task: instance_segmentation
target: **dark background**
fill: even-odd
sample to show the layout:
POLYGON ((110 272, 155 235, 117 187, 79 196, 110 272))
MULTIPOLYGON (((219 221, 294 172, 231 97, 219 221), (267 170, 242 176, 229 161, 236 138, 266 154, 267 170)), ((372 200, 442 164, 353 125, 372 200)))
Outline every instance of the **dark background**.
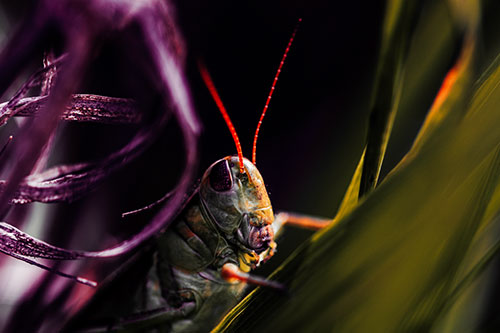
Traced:
POLYGON ((205 4, 195 6, 186 2, 179 3, 179 19, 190 47, 189 70, 195 102, 204 126, 202 145, 202 168, 222 156, 235 153, 234 145, 224 123, 193 65, 195 58, 203 58, 212 76, 238 132, 246 156, 250 157, 254 132, 281 57, 299 17, 303 20, 284 67, 261 130, 257 150, 257 164, 265 179, 276 209, 285 209, 326 216, 333 215, 341 195, 336 188, 346 186, 363 144, 370 85, 373 79, 383 9, 381 3, 374 2, 360 10, 359 4, 337 3, 325 1, 307 2, 246 2, 235 4, 229 1, 221 1, 214 6, 205 4), (316 209, 327 193, 330 208, 316 209))

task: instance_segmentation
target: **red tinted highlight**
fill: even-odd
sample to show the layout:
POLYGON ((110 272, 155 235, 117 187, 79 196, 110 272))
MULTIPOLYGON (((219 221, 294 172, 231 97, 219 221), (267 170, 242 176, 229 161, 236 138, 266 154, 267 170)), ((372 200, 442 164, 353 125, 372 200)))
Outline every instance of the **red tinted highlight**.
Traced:
POLYGON ((200 71, 201 76, 220 111, 230 131, 236 146, 238 156, 240 163, 240 172, 244 173, 245 171, 243 163, 243 157, 241 145, 235 129, 224 106, 206 67, 200 62, 198 62, 198 66, 200 71))
POLYGON ((256 147, 258 136, 263 119, 269 106, 270 101, 274 92, 277 81, 284 63, 289 51, 294 39, 300 23, 303 19, 299 19, 290 39, 283 55, 276 74, 273 81, 270 92, 268 96, 262 113, 258 123, 256 131, 254 137, 252 155, 252 163, 256 165, 256 147))
POLYGON ((438 93, 433 103, 432 109, 437 109, 442 105, 444 101, 448 96, 453 86, 457 79, 458 71, 457 66, 454 66, 454 67, 450 69, 442 83, 442 84, 438 93))

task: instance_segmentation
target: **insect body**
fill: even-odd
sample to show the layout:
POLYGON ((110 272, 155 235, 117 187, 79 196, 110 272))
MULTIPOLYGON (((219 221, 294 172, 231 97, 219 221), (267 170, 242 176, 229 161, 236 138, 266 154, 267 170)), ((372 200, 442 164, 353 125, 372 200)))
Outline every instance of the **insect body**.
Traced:
MULTIPOLYGON (((249 271, 272 256, 276 247, 274 236, 283 224, 287 223, 315 229, 325 226, 330 221, 282 213, 275 216, 261 175, 253 163, 243 157, 243 173, 241 170, 239 156, 228 156, 213 163, 204 174, 198 190, 172 225, 155 240, 152 248, 134 261, 127 273, 129 277, 125 282, 111 280, 113 296, 101 295, 105 303, 91 309, 81 317, 100 315, 105 318, 99 328, 106 330, 146 330, 159 327, 166 331, 177 332, 203 332, 213 327, 243 297, 247 282, 277 289, 285 289, 281 284, 251 275, 249 271), (130 271, 137 273, 137 264, 142 264, 146 272, 138 279, 130 279, 130 271), (112 307, 112 315, 107 316, 102 313, 112 307), (124 300, 116 300, 117 292, 124 300), (120 308, 115 305, 128 302, 120 308), (123 287, 127 292, 123 296, 123 287)), ((78 317, 65 327, 68 332, 77 328, 96 328, 94 323, 89 327, 78 317)))
MULTIPOLYGON (((245 288, 245 283, 232 282, 235 280, 242 280, 274 286, 278 285, 248 276, 244 276, 239 272, 247 272, 269 257, 275 248, 273 227, 274 215, 261 175, 255 166, 249 160, 244 159, 245 173, 241 173, 238 156, 229 156, 214 163, 204 174, 198 192, 191 200, 177 220, 156 240, 156 263, 149 271, 149 281, 156 281, 156 285, 146 289, 145 299, 158 301, 163 309, 163 316, 178 317, 170 324, 173 331, 202 331, 215 325, 222 316, 241 299, 245 288), (157 293, 159 289, 161 298, 157 293)), ((126 320, 117 327, 128 325, 126 320)), ((146 325, 146 318, 142 318, 142 325, 146 325)))
MULTIPOLYGON (((240 173, 239 158, 230 156, 216 162, 208 168, 201 182, 199 192, 194 204, 189 208, 184 217, 186 223, 177 223, 176 232, 166 232, 164 243, 170 249, 165 253, 173 253, 177 243, 191 255, 193 260, 186 269, 195 268, 199 269, 210 264, 220 268, 227 263, 232 263, 247 272, 270 254, 269 250, 275 247, 273 225, 274 217, 270 201, 261 176, 256 167, 249 160, 243 159, 246 172, 240 173), (197 235, 207 238, 207 242, 215 242, 211 245, 206 244, 197 235), (200 257, 200 262, 195 264, 196 257, 200 257)), ((187 265, 170 256, 169 261, 173 263, 178 262, 178 266, 187 265)))
POLYGON ((247 282, 277 288, 283 288, 278 283, 252 276, 248 272, 273 255, 276 245, 274 241, 275 216, 261 175, 253 163, 244 158, 242 174, 238 156, 228 156, 213 163, 206 171, 196 192, 174 222, 154 240, 151 248, 136 259, 123 275, 129 275, 126 282, 111 280, 109 284, 111 295, 102 295, 103 303, 97 305, 90 303, 87 313, 82 313, 66 326, 65 330, 97 328, 108 330, 135 329, 144 330, 156 327, 175 332, 188 332, 205 331, 213 326, 242 298, 247 282), (131 274, 139 274, 141 264, 143 273, 136 279, 130 278, 131 274), (114 309, 109 313, 103 313, 110 308, 114 309), (90 327, 87 316, 92 319, 90 327))

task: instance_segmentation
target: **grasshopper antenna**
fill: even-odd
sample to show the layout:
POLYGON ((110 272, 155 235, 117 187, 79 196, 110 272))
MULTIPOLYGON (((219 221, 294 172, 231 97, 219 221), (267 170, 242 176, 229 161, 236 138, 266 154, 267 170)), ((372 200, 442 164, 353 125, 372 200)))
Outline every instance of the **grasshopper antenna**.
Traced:
POLYGON ((219 109, 230 131, 236 146, 237 151, 240 164, 240 172, 245 174, 245 170, 243 162, 243 155, 241 145, 235 129, 223 104, 220 97, 210 76, 207 69, 201 61, 198 61, 198 66, 203 80, 219 109))
POLYGON ((254 137, 253 145, 252 158, 252 162, 255 166, 256 162, 256 148, 258 136, 262 122, 268 108, 271 99, 274 92, 277 81, 284 63, 289 51, 294 39, 300 23, 302 20, 300 17, 299 19, 285 50, 280 63, 276 74, 273 81, 270 92, 267 98, 265 105, 258 123, 254 137))

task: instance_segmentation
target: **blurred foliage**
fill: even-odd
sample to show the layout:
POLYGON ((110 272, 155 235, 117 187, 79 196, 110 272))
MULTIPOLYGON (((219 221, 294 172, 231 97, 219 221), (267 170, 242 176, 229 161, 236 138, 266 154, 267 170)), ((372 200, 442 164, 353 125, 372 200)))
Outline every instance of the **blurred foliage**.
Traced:
POLYGON ((380 47, 380 59, 375 78, 374 88, 373 88, 366 148, 362 158, 363 162, 363 168, 359 188, 359 197, 376 187, 381 167, 399 103, 404 77, 404 61, 413 20, 416 12, 413 8, 416 2, 387 1, 386 18, 382 31, 382 43, 380 47))
MULTIPOLYGON (((489 321, 488 295, 495 287, 496 268, 493 264, 499 249, 500 174, 500 56, 488 66, 483 55, 498 47, 484 44, 482 14, 478 1, 428 1, 420 7, 411 7, 406 1, 388 1, 371 110, 372 116, 385 121, 370 121, 366 147, 375 146, 371 153, 363 152, 338 214, 331 226, 317 233, 296 250, 271 276, 289 286, 289 296, 279 295, 269 290, 258 288, 243 300, 220 324, 214 331, 327 331, 368 332, 435 331, 458 332, 494 329, 496 321, 489 321), (413 117, 412 101, 424 94, 436 95, 434 101, 411 149, 375 190, 367 192, 375 187, 393 121, 396 117, 395 127, 413 117), (450 64, 446 71, 440 75, 441 87, 438 92, 428 88, 442 67, 450 64), (397 22, 408 22, 408 17, 418 17, 418 21, 407 30, 411 37, 406 36, 397 22), (407 53, 399 51, 405 41, 411 41, 407 53), (361 173, 374 176, 363 182, 361 173), (452 50, 458 44, 458 53, 452 50), (363 198, 357 203, 357 194, 363 198)), ((482 9, 486 14, 491 3, 486 1, 482 9)))

